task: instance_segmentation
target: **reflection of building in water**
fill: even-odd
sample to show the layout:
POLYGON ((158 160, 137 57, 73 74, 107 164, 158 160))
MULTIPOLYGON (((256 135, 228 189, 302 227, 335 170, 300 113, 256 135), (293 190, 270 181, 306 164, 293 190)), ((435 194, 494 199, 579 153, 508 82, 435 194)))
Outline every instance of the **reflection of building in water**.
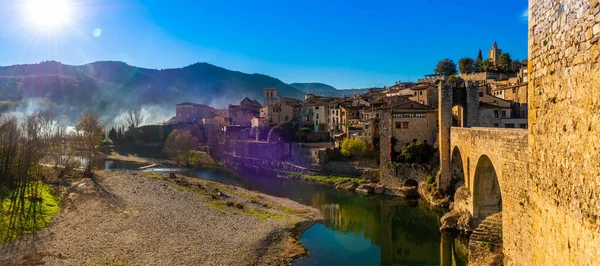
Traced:
POLYGON ((416 207, 407 206, 406 202, 400 201, 388 200, 386 201, 381 201, 381 232, 380 230, 381 262, 382 265, 405 264, 411 265, 415 264, 420 265, 425 264, 434 265, 439 263, 438 258, 435 254, 440 252, 439 238, 435 239, 430 239, 432 235, 436 235, 438 230, 437 220, 429 219, 423 211, 416 207), (427 221, 434 221, 432 223, 427 221))
POLYGON ((328 224, 329 225, 335 227, 343 227, 343 219, 341 213, 339 204, 323 204, 325 205, 321 205, 320 209, 328 224))
POLYGON ((468 239, 453 237, 442 234, 441 238, 440 251, 440 266, 467 266, 468 257, 468 239))

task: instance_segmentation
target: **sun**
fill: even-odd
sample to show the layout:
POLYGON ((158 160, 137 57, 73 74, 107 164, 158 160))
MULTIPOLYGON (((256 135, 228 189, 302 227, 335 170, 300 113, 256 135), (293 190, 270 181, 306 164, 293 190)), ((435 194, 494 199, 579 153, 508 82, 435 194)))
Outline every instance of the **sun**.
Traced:
POLYGON ((26 20, 37 28, 43 30, 56 30, 70 23, 73 14, 73 4, 68 0, 23 0, 23 12, 26 20))

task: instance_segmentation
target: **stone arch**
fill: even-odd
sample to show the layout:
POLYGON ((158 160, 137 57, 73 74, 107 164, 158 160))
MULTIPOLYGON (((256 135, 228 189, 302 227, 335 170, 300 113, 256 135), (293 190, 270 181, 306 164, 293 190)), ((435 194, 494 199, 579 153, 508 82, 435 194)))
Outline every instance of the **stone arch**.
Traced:
POLYGON ((465 127, 465 108, 461 105, 454 105, 452 108, 452 126, 455 127, 465 127))
POLYGON ((473 216, 482 219, 492 214, 497 213, 502 211, 502 202, 501 191, 499 183, 499 179, 495 168, 490 158, 486 155, 482 155, 477 162, 473 180, 473 216))
POLYGON ((412 179, 408 179, 404 182, 404 186, 411 187, 418 187, 418 182, 416 180, 412 179))
POLYGON ((462 185, 468 186, 469 175, 465 175, 465 165, 463 161, 462 155, 458 146, 453 147, 450 159, 451 173, 451 182, 454 183, 454 187, 456 188, 462 185))

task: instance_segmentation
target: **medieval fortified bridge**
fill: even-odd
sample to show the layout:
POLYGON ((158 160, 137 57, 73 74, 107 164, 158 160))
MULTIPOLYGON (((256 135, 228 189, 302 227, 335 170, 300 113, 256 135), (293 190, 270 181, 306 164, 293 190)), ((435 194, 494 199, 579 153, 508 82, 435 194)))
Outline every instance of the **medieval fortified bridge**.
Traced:
POLYGON ((477 128, 479 120, 485 117, 479 110, 476 84, 448 84, 439 90, 439 122, 440 175, 438 183, 442 189, 461 181, 468 190, 469 198, 466 209, 475 218, 483 219, 501 211, 503 262, 507 265, 597 265, 600 260, 600 17, 599 0, 529 0, 528 65, 529 78, 528 93, 528 129, 477 128), (452 127, 453 106, 461 111, 460 127, 452 127))

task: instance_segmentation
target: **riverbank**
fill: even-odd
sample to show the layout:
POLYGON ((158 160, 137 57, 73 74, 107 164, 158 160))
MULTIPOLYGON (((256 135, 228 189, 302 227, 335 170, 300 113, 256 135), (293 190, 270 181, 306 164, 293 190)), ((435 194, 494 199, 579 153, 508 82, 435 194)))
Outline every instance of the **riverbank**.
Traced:
POLYGON ((99 171, 96 183, 89 179, 76 180, 70 188, 68 196, 64 202, 63 211, 56 216, 49 227, 31 236, 27 236, 0 247, 0 264, 10 263, 25 264, 44 263, 50 265, 110 264, 115 263, 138 265, 161 264, 196 265, 257 265, 261 264, 284 265, 294 258, 305 255, 306 251, 297 240, 303 231, 322 217, 318 210, 286 199, 278 198, 236 187, 209 181, 175 175, 161 175, 154 173, 122 172, 111 172, 99 171))

